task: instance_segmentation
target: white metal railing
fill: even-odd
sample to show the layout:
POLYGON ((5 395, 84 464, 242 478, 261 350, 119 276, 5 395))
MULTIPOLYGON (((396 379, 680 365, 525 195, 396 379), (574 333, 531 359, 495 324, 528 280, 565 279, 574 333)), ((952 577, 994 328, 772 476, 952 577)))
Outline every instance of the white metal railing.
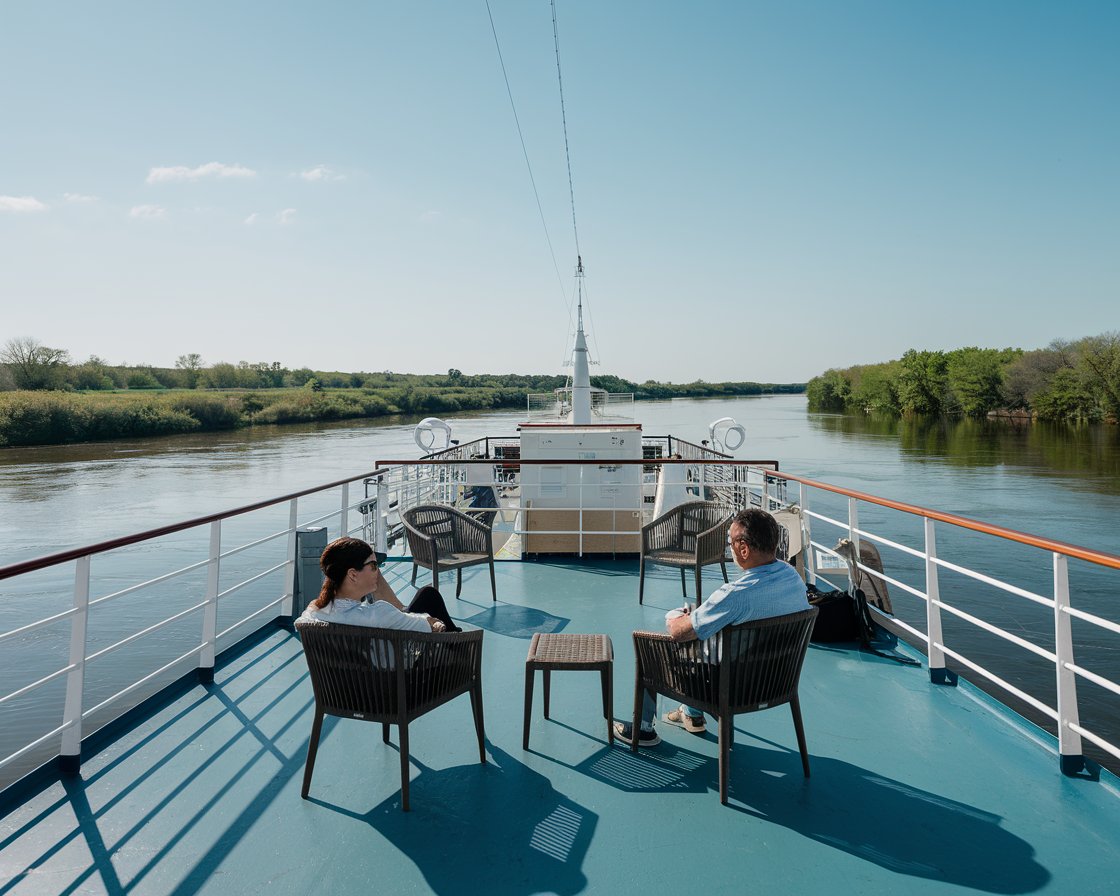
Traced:
MULTIPOLYGON (((848 587, 861 573, 892 585, 924 604, 924 631, 896 615, 889 616, 872 607, 879 619, 904 632, 926 647, 931 681, 950 684, 956 678, 947 668, 947 658, 978 675, 983 681, 1019 700, 1056 725, 1063 771, 1076 774, 1083 766, 1082 737, 1119 760, 1120 748, 1115 741, 1120 727, 1120 701, 1114 701, 1105 715, 1114 730, 1108 738, 1081 725, 1078 680, 1089 681, 1113 695, 1120 695, 1120 686, 1111 678, 1077 665, 1071 621, 1074 617, 1092 626, 1092 636, 1082 636, 1082 642, 1101 641, 1105 634, 1120 635, 1120 625, 1098 615, 1072 606, 1068 562, 1071 557, 1087 563, 1101 576, 1120 570, 1120 557, 1060 543, 953 515, 882 499, 785 474, 774 473, 797 488, 810 561, 815 551, 840 559, 840 555, 820 537, 820 527, 855 544, 857 558, 860 538, 922 563, 911 582, 859 562, 848 572, 848 587), (950 527, 1015 543, 1038 553, 1038 579, 1049 569, 1050 595, 1013 584, 998 575, 939 555, 937 545, 939 527, 950 527), (987 634, 1044 662, 1053 669, 1055 700, 1052 704, 1028 692, 971 655, 963 645, 947 646, 944 628, 944 614, 966 625, 968 630, 987 634), (982 611, 1002 604, 980 597, 984 588, 1052 611, 1052 650, 982 618, 982 611), (907 545, 903 539, 870 532, 859 524, 859 510, 867 505, 922 519, 921 546, 907 545), (834 501, 846 497, 848 516, 846 522, 815 509, 822 496, 831 494, 834 501), (954 599, 946 597, 944 573, 955 575, 954 599), (960 602, 977 605, 966 608, 960 602)), ((1108 651, 1096 651, 1096 656, 1118 656, 1115 643, 1108 651)), ((818 576, 809 563, 810 581, 818 576)), ((998 557, 999 549, 988 553, 998 557)))
MULTIPOLYGON (((218 647, 254 621, 263 624, 291 615, 294 587, 296 529, 337 519, 338 531, 349 535, 358 530, 350 526, 352 510, 371 512, 368 500, 351 501, 351 482, 363 480, 362 476, 242 508, 14 565, 0 569, 0 585, 10 593, 10 582, 45 569, 73 566, 73 593, 71 607, 0 633, 0 649, 9 648, 32 634, 39 638, 44 628, 69 622, 68 660, 57 669, 33 671, 34 679, 0 695, 0 707, 8 708, 64 678, 66 686, 58 723, 44 733, 29 731, 13 746, 6 738, 0 757, 0 788, 51 757, 52 751, 66 769, 76 770, 82 741, 92 721, 105 725, 166 681, 169 673, 186 671, 185 664, 191 663, 204 681, 212 675, 218 647), (112 567, 112 552, 131 545, 157 543, 171 534, 208 529, 209 539, 205 557, 99 596, 91 596, 91 565, 94 557, 106 557, 112 567), (207 578, 198 600, 151 621, 145 620, 107 645, 91 647, 88 636, 90 619, 105 607, 204 570, 207 578), (117 671, 121 685, 105 698, 90 703, 87 671, 95 664, 102 680, 107 659, 191 618, 199 618, 197 638, 172 658, 162 657, 157 668, 144 674, 117 671), (223 545, 222 522, 287 503, 288 526, 231 546, 223 545), (260 569, 259 562, 222 589, 223 564, 248 551, 269 545, 284 538, 286 555, 260 569), (266 584, 263 600, 252 596, 247 611, 234 606, 234 620, 218 630, 218 608, 256 583, 266 584), (300 518, 300 500, 326 497, 337 490, 338 502, 333 510, 300 518), (280 573, 284 579, 278 587, 267 587, 267 582, 280 573)), ((17 727, 8 715, 5 726, 8 738, 17 727)), ((126 564, 117 554, 117 565, 126 564)))
MULTIPOLYGON (((71 565, 73 588, 70 606, 0 633, 0 649, 54 625, 69 625, 67 658, 27 682, 9 682, 10 691, 0 697, 7 721, 14 706, 53 685, 65 682, 64 702, 57 723, 0 752, 0 775, 54 755, 76 767, 86 730, 108 713, 119 713, 189 661, 203 678, 212 673, 218 648, 249 624, 291 615, 293 607, 296 529, 337 518, 340 533, 364 532, 379 550, 386 550, 399 533, 399 515, 406 507, 429 501, 462 502, 470 465, 490 466, 493 488, 504 489, 508 505, 522 512, 519 473, 530 464, 602 465, 603 461, 525 461, 510 454, 495 460, 497 441, 460 446, 453 454, 416 461, 387 461, 372 473, 230 511, 1 568, 0 583, 50 568, 71 565), (91 598, 91 560, 126 546, 148 542, 194 529, 208 536, 198 559, 91 598), (206 579, 197 600, 147 621, 110 643, 91 648, 88 635, 91 613, 203 570, 206 579), (87 668, 196 616, 199 622, 193 642, 158 659, 159 668, 130 680, 104 699, 88 700, 87 668), (235 518, 270 508, 287 506, 287 524, 277 530, 274 523, 235 545, 225 544, 223 528, 235 518), (219 626, 219 607, 249 590, 253 603, 230 623, 219 626), (250 550, 265 548, 285 538, 285 555, 262 561, 246 560, 250 550), (361 498, 353 499, 358 482, 365 484, 361 498), (233 571, 234 560, 251 567, 233 571), (253 584, 265 586, 258 600, 253 584), (222 582, 223 572, 237 581, 222 582)), ((926 649, 932 681, 950 684, 956 678, 946 665, 950 660, 1055 722, 1064 770, 1076 772, 1083 762, 1082 739, 1120 760, 1117 733, 1083 723, 1081 682, 1089 682, 1106 696, 1108 719, 1119 717, 1120 674, 1076 663, 1076 649, 1090 631, 1094 643, 1120 635, 1120 625, 1084 606, 1074 608, 1069 567, 1071 557, 1102 575, 1120 571, 1120 558, 778 472, 772 466, 697 457, 663 461, 695 472, 688 485, 696 495, 738 506, 760 506, 774 510, 798 504, 809 581, 828 575, 817 569, 815 554, 838 557, 825 535, 850 538, 856 546, 864 539, 897 556, 889 574, 858 561, 848 574, 872 576, 917 601, 908 611, 878 618, 926 649), (958 553, 951 560, 939 555, 938 536, 945 528, 996 538, 1004 545, 1019 544, 1039 559, 1039 584, 1024 586, 958 553), (974 655, 971 638, 955 633, 947 644, 945 619, 978 637, 993 637, 1053 672, 1054 700, 1040 699, 974 655), (1005 599, 1050 612, 1050 636, 1046 645, 983 617, 1005 599), (893 523, 886 513, 921 522, 919 535, 893 523), (861 513, 885 516, 872 530, 860 522, 861 513), (978 597, 990 589, 1000 601, 978 597), (1078 639, 1074 638, 1072 619, 1079 620, 1078 639)), ((566 509, 575 512, 576 525, 535 528, 519 523, 522 534, 575 534, 581 538, 598 534, 635 536, 634 529, 597 525, 580 528, 596 508, 581 488, 566 509)), ((638 482, 643 468, 663 462, 646 458, 618 463, 635 465, 638 482)), ((626 511, 648 513, 638 488, 626 511)), ((1117 657, 1115 642, 1095 656, 1117 657)))

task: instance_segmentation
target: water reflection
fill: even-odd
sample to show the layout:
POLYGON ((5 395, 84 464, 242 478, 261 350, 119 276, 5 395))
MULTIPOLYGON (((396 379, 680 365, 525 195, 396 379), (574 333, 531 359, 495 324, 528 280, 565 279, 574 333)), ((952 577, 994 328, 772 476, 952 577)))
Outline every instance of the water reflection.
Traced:
POLYGON ((1046 476, 1076 473, 1077 477, 1066 481, 1069 487, 1120 495, 1120 428, 1103 424, 1064 424, 1019 422, 1001 419, 961 420, 921 417, 898 418, 878 416, 808 414, 810 429, 859 442, 890 440, 897 441, 901 461, 926 462, 932 459, 954 466, 967 467, 1013 467, 1046 476))

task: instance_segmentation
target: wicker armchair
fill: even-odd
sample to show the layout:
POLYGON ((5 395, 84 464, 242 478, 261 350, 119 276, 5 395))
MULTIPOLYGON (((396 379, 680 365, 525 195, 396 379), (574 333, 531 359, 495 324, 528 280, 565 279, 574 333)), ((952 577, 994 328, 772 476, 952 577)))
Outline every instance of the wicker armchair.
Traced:
POLYGON ((324 715, 330 715, 382 723, 384 743, 389 743, 389 725, 399 726, 402 810, 409 811, 409 754, 408 723, 461 694, 470 694, 481 763, 486 761, 481 678, 482 630, 459 633, 422 633, 301 620, 295 627, 301 638, 315 697, 315 713, 308 749, 301 797, 308 797, 324 715))
POLYGON ((694 568, 697 603, 701 601, 701 574, 703 566, 719 563, 725 583, 728 581, 726 562, 726 538, 734 512, 726 505, 714 502, 694 501, 678 505, 642 528, 639 585, 639 603, 643 603, 645 570, 647 563, 655 563, 679 568, 681 572, 682 595, 687 596, 685 569, 694 568))
POLYGON ((415 585, 417 568, 421 566, 432 571, 433 586, 438 588, 439 572, 455 570, 457 577, 455 597, 460 597, 462 582, 462 568, 483 563, 489 564, 493 600, 496 601, 496 589, 492 532, 490 526, 446 505, 420 505, 402 512, 402 518, 413 561, 411 582, 415 585))
MULTIPOLYGON (((730 750, 732 745, 734 715, 790 704, 805 777, 810 777, 809 762, 798 696, 798 681, 818 609, 812 608, 798 613, 729 626, 706 643, 719 645, 718 663, 704 660, 705 641, 674 642, 664 633, 635 632, 633 636, 637 660, 633 730, 638 731, 644 692, 664 695, 714 716, 719 721, 719 787, 721 803, 726 804, 730 750)), ((634 737, 631 750, 637 750, 638 739, 634 737)))

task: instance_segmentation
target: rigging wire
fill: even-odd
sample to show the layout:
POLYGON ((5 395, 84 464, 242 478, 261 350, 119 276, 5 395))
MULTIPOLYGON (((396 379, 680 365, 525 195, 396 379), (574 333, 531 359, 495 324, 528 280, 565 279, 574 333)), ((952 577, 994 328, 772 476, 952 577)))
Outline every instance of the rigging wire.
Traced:
MULTIPOLYGON (((579 305, 582 310, 584 303, 584 285, 582 255, 579 242, 571 159, 566 117, 566 108, 564 97, 560 53, 556 0, 550 0, 553 22, 554 43, 564 142, 569 188, 573 231, 577 260, 577 285, 579 305)), ((596 332, 592 327, 592 341, 596 347, 596 354, 599 354, 596 332)), ((588 318, 590 321, 590 303, 588 303, 588 318)), ((599 363, 588 358, 591 364, 599 363)))
MULTIPOLYGON (((569 320, 571 320, 571 311, 566 287, 557 262, 556 255, 550 236, 534 175, 532 169, 511 88, 489 0, 486 0, 486 7, 505 84, 528 172, 546 240, 564 301, 568 308, 569 320)), ((571 182, 569 165, 569 184, 571 182)), ((554 18, 554 36, 555 34, 555 16, 554 18)))
POLYGON ((568 136, 560 59, 560 49, 558 31, 558 26, 555 0, 551 0, 555 51, 561 111, 565 152, 569 185, 573 231, 577 258, 581 256, 576 219, 573 179, 568 136))

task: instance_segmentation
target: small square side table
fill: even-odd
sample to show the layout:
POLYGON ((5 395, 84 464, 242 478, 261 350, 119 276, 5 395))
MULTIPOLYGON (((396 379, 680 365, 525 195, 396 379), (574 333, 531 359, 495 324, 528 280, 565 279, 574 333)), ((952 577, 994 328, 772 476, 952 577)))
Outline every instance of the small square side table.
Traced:
POLYGON ((540 669, 543 673, 544 691, 544 718, 549 719, 550 677, 553 671, 600 671, 604 717, 607 721, 608 742, 613 745, 613 646, 609 635, 598 634, 536 633, 533 637, 526 660, 525 679, 525 703, 523 737, 523 749, 528 749, 535 672, 540 669))

